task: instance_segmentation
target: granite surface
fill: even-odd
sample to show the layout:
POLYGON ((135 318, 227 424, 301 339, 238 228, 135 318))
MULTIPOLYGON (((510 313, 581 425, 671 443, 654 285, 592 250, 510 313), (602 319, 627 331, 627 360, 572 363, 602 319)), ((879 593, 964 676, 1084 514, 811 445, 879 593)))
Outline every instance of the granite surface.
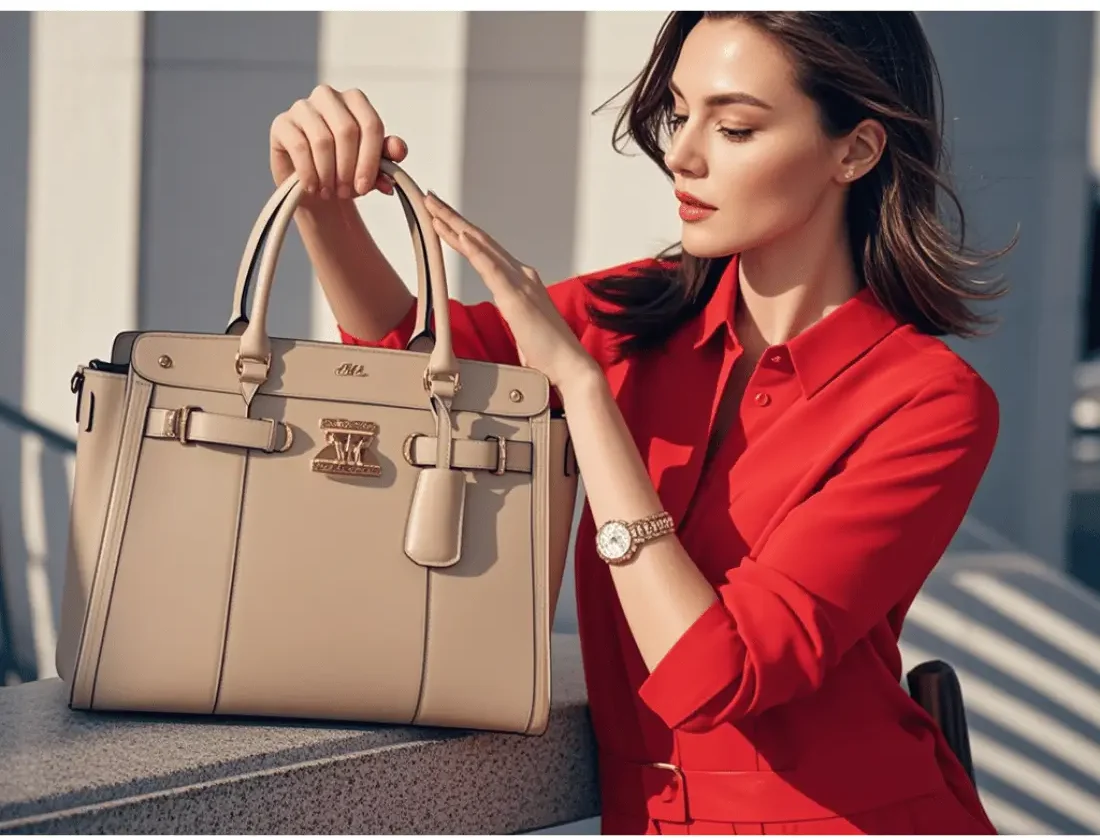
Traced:
POLYGON ((576 635, 554 634, 552 712, 548 731, 539 737, 442 729, 321 722, 71 711, 66 705, 62 681, 51 679, 0 690, 0 833, 313 833, 517 833, 594 816, 599 810, 594 753, 576 635))

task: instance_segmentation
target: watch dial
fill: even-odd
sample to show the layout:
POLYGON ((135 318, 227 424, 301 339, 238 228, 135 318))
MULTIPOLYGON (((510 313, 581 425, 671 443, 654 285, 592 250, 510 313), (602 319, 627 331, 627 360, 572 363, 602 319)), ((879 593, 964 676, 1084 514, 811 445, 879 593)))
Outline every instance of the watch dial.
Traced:
POLYGON ((631 545, 631 536, 625 525, 621 522, 613 521, 601 527, 597 539, 598 546, 602 555, 610 559, 618 559, 626 555, 631 545))

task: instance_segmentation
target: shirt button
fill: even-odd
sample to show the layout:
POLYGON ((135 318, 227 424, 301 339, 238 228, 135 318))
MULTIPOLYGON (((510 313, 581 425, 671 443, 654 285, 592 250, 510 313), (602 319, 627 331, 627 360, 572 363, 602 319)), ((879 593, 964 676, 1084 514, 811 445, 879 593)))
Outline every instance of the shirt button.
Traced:
POLYGON ((766 393, 760 392, 755 395, 755 401, 758 405, 762 406, 766 406, 771 402, 770 396, 766 393))

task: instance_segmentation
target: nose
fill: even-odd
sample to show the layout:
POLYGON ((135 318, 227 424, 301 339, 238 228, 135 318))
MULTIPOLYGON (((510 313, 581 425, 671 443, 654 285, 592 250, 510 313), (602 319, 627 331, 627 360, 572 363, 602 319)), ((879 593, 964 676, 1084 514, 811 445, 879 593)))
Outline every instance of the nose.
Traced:
POLYGON ((688 124, 684 124, 672 136, 664 156, 664 163, 672 173, 696 177, 704 177, 706 172, 705 158, 698 146, 699 142, 698 132, 692 130, 688 124))

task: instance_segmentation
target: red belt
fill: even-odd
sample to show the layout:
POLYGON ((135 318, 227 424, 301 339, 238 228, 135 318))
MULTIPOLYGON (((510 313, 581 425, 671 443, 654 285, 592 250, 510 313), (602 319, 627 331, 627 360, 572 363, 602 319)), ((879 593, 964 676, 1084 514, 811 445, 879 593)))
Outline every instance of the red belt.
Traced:
POLYGON ((895 771, 867 770, 855 776, 844 766, 836 766, 830 771, 818 765, 815 771, 715 771, 690 769, 665 763, 640 763, 626 760, 601 752, 599 758, 602 805, 605 811, 624 812, 636 811, 643 802, 651 820, 686 823, 692 820, 731 822, 779 822, 847 816, 896 803, 945 788, 942 775, 904 776, 895 771))

